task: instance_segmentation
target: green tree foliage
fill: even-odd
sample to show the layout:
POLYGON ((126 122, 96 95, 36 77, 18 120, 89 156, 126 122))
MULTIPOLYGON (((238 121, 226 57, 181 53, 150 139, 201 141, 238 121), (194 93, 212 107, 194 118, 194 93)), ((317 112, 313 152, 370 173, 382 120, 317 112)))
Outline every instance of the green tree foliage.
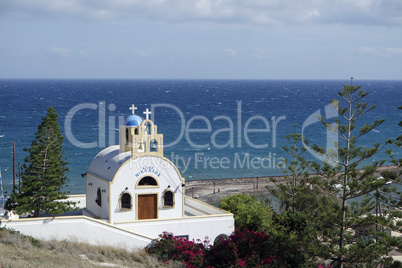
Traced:
MULTIPOLYGON (((256 232, 265 237, 270 237, 269 241, 271 250, 276 248, 276 252, 284 258, 280 262, 277 258, 274 265, 273 262, 265 267, 275 267, 281 263, 281 267, 301 267, 305 265, 312 250, 320 247, 322 243, 313 235, 318 233, 314 230, 316 226, 310 219, 310 215, 304 214, 297 211, 289 210, 284 213, 278 214, 273 213, 269 207, 269 203, 265 200, 259 201, 256 196, 244 194, 237 194, 221 199, 219 207, 234 214, 236 231, 236 235, 231 236, 232 240, 227 240, 215 247, 233 248, 233 241, 237 241, 238 235, 253 234, 256 232)), ((244 247, 242 242, 234 247, 238 253, 242 251, 240 258, 244 261, 244 256, 248 255, 253 258, 258 251, 249 246, 244 247)), ((225 256, 213 254, 217 258, 227 258, 235 260, 233 256, 220 248, 217 252, 225 256)), ((257 244, 257 239, 251 238, 243 240, 247 243, 254 244, 266 253, 268 249, 261 249, 265 247, 257 244)), ((250 264, 250 259, 248 259, 246 264, 250 264)))
POLYGON ((322 242, 321 238, 323 233, 328 233, 328 229, 330 216, 339 211, 339 206, 334 200, 321 193, 318 188, 312 187, 310 171, 311 169, 311 162, 306 160, 302 155, 306 150, 303 146, 302 142, 307 143, 300 134, 297 133, 297 126, 295 123, 295 132, 285 137, 290 142, 290 146, 282 146, 282 149, 288 154, 288 159, 285 158, 278 166, 286 176, 279 178, 271 178, 271 180, 277 187, 275 188, 267 187, 267 190, 281 202, 283 209, 273 216, 273 224, 270 232, 274 234, 289 245, 296 247, 302 252, 310 257, 310 261, 315 261, 319 258, 324 258, 329 256, 327 251, 322 242))
MULTIPOLYGON (((398 188, 398 187, 385 186, 375 193, 375 195, 379 208, 377 209, 390 219, 392 219, 391 224, 388 226, 393 229, 402 232, 402 221, 399 219, 402 219, 402 194, 398 188), (384 211, 381 211, 381 207, 387 207, 388 209, 384 211)), ((399 171, 384 170, 381 174, 386 181, 389 182, 396 183, 400 185, 402 182, 402 158, 397 158, 392 150, 390 148, 386 151, 390 158, 390 162, 397 167, 399 171)), ((394 146, 393 149, 401 151, 402 147, 402 135, 400 135, 394 140, 390 140, 390 143, 394 146)), ((400 121, 398 126, 402 127, 402 121, 400 121)), ((402 110, 402 105, 398 109, 402 110)), ((398 248, 402 249, 401 247, 398 248)))
POLYGON ((67 193, 62 191, 62 188, 67 186, 67 178, 64 174, 68 171, 67 162, 63 156, 62 142, 64 138, 61 133, 58 123, 58 116, 54 107, 49 107, 46 115, 39 126, 34 139, 29 149, 25 149, 29 155, 25 158, 23 166, 21 192, 12 195, 8 203, 8 209, 15 209, 18 214, 27 213, 33 213, 34 217, 39 217, 41 211, 51 214, 59 214, 71 210, 74 203, 59 201, 67 198, 67 193))
POLYGON ((358 129, 356 123, 362 121, 361 117, 376 108, 360 101, 370 93, 363 91, 360 86, 353 86, 352 82, 350 85, 345 85, 338 94, 344 106, 337 100, 330 101, 340 116, 331 122, 319 117, 322 124, 330 131, 337 135, 339 142, 334 142, 336 151, 325 152, 323 148, 313 146, 314 150, 326 158, 326 162, 321 165, 314 163, 314 170, 321 175, 314 178, 313 183, 322 193, 338 200, 339 208, 327 215, 331 224, 322 237, 334 266, 342 266, 342 263, 368 263, 379 261, 390 249, 381 238, 384 234, 372 234, 377 236, 377 242, 358 240, 345 247, 346 242, 351 241, 351 231, 377 223, 380 219, 371 214, 377 203, 364 196, 377 189, 385 183, 383 179, 378 180, 377 169, 385 161, 373 161, 362 170, 358 170, 358 165, 376 154, 382 147, 378 142, 369 148, 359 146, 357 142, 359 138, 369 133, 384 122, 384 120, 376 120, 369 124, 363 122, 358 129), (359 202, 351 202, 356 197, 364 198, 359 202))
POLYGON ((243 230, 243 229, 255 231, 264 231, 270 228, 272 221, 272 213, 271 209, 267 206, 267 202, 263 200, 260 202, 256 196, 244 194, 237 194, 222 198, 220 201, 219 207, 224 210, 228 211, 234 214, 235 224, 236 229, 243 230))
MULTIPOLYGON (((402 135, 401 135, 397 137, 397 140, 396 145, 400 148, 402 148, 402 135)), ((401 127, 402 127, 402 121, 400 121, 398 125, 401 127)), ((398 109, 402 110, 402 106, 399 106, 398 109)))
POLYGON ((267 190, 273 195, 280 200, 282 209, 285 210, 299 211, 305 208, 306 204, 303 204, 300 199, 303 194, 303 191, 308 191, 309 181, 308 183, 310 164, 306 159, 301 156, 306 150, 306 148, 301 146, 303 139, 300 134, 297 133, 297 124, 295 124, 295 132, 285 137, 291 144, 290 147, 282 146, 281 147, 288 155, 290 157, 290 161, 285 157, 281 163, 278 163, 278 166, 285 175, 279 179, 273 177, 269 179, 275 184, 277 188, 271 188, 267 187, 267 190))
MULTIPOLYGON (((393 154, 391 150, 387 150, 387 154, 390 156, 391 160, 390 162, 395 165, 399 167, 402 167, 402 158, 396 158, 394 154, 393 154)), ((394 142, 394 140, 389 141, 398 149, 401 150, 402 148, 402 135, 399 135, 394 142)), ((402 121, 400 121, 398 125, 401 127, 402 127, 402 121)), ((402 106, 401 106, 397 108, 401 110, 402 110, 402 106)), ((399 175, 402 175, 402 171, 400 171, 399 175)), ((385 175, 389 175, 391 174, 387 174, 385 175)))

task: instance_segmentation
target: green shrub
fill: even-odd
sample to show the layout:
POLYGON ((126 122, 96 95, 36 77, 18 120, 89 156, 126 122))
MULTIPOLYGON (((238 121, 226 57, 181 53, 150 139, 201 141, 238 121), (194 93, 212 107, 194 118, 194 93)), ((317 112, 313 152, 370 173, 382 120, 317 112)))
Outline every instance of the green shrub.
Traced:
POLYGON ((258 231, 264 231, 270 228, 272 221, 273 212, 268 205, 267 200, 259 201, 257 197, 253 195, 241 194, 235 194, 222 198, 220 201, 219 207, 224 210, 228 211, 234 214, 235 223, 236 229, 242 230, 242 229, 258 231))
POLYGON ((295 248, 284 243, 275 237, 269 235, 264 232, 258 232, 245 230, 241 231, 236 230, 236 233, 225 239, 218 240, 213 246, 207 246, 208 241, 196 243, 193 241, 189 241, 183 238, 174 237, 171 233, 164 232, 157 241, 145 249, 150 254, 155 255, 163 262, 168 263, 172 260, 182 262, 187 268, 208 267, 214 267, 218 268, 222 267, 303 267, 307 265, 307 258, 295 248))

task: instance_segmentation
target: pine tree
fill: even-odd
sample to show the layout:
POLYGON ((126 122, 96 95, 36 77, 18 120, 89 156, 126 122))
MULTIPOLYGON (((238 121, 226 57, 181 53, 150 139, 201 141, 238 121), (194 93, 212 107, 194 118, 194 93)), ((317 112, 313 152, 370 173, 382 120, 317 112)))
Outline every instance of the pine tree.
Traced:
MULTIPOLYGON (((393 154, 391 150, 387 150, 387 154, 390 156, 391 160, 390 162, 395 165, 399 167, 399 168, 402 167, 402 158, 396 158, 394 154, 393 154)), ((402 135, 399 135, 394 142, 394 140, 389 141, 398 149, 401 150, 402 148, 402 135)), ((402 121, 400 121, 398 125, 401 127, 402 127, 402 121)), ((402 106, 401 106, 397 108, 401 110, 402 110, 402 106)), ((400 171, 399 175, 402 175, 402 171, 400 171)))
MULTIPOLYGON (((387 218, 392 219, 388 226, 392 229, 401 232, 402 230, 402 220, 400 220, 402 217, 402 193, 397 187, 383 186, 380 191, 375 194, 379 204, 388 208, 387 210, 382 212, 387 218)), ((390 158, 390 162, 397 167, 397 171, 385 170, 380 174, 389 182, 396 183, 397 185, 402 183, 402 158, 398 158, 391 149, 389 149, 386 151, 390 158)), ((390 140, 390 142, 394 147, 393 149, 401 151, 402 147, 402 135, 400 135, 394 140, 390 140)), ((398 125, 402 128, 402 121, 400 121, 398 125)), ((402 105, 398 109, 402 110, 402 105)), ((398 247, 401 249, 402 247, 398 247)))
POLYGON ((301 134, 297 134, 297 125, 296 123, 294 132, 285 137, 291 146, 280 146, 286 153, 288 157, 277 165, 285 175, 281 179, 273 178, 269 178, 276 186, 275 188, 267 187, 267 190, 281 202, 281 211, 273 215, 273 223, 270 229, 275 235, 290 245, 297 245, 299 251, 307 255, 312 263, 318 259, 325 259, 330 256, 328 251, 322 242, 322 234, 326 232, 326 227, 328 224, 329 215, 336 213, 339 209, 333 199, 324 195, 316 188, 312 187, 310 174, 313 164, 302 156, 307 150, 303 145, 308 143, 301 134))
POLYGON ((64 152, 62 146, 64 138, 61 133, 58 123, 58 115, 56 111, 53 107, 49 107, 46 115, 39 126, 34 139, 29 149, 25 148, 29 155, 24 159, 21 190, 18 194, 12 194, 11 199, 8 203, 11 208, 15 209, 18 214, 27 213, 33 213, 34 217, 39 217, 41 211, 50 214, 59 214, 71 210, 74 203, 59 201, 67 198, 67 193, 62 191, 62 188, 67 186, 67 177, 64 175, 68 172, 67 161, 63 156, 64 152))
POLYGON ((371 214, 377 203, 366 196, 383 185, 384 180, 378 180, 377 170, 385 161, 374 161, 367 165, 360 171, 358 165, 376 154, 382 147, 378 142, 370 148, 359 146, 357 142, 359 138, 369 133, 384 122, 384 120, 376 120, 370 124, 361 124, 360 128, 356 130, 356 121, 361 122, 361 117, 373 110, 376 106, 370 106, 366 103, 359 102, 369 94, 362 90, 360 86, 353 86, 353 77, 350 85, 345 85, 338 94, 340 99, 346 104, 343 108, 338 100, 331 100, 340 117, 331 122, 320 118, 321 123, 329 130, 338 136, 339 142, 333 142, 337 151, 325 152, 323 148, 313 146, 314 150, 326 158, 326 162, 321 166, 315 162, 315 171, 321 175, 315 178, 314 185, 320 189, 322 193, 337 199, 340 207, 330 216, 333 225, 322 238, 323 242, 328 246, 329 258, 333 260, 333 265, 339 267, 346 263, 369 263, 378 261, 391 250, 383 243, 381 237, 383 233, 372 233, 376 242, 360 240, 357 234, 355 242, 345 247, 345 241, 352 241, 351 230, 375 225, 380 219, 371 214), (361 202, 351 202, 352 198, 363 197, 361 202))
POLYGON ((290 161, 284 157, 282 162, 278 163, 278 166, 285 175, 285 176, 278 180, 277 178, 273 177, 269 179, 276 185, 276 188, 271 188, 267 187, 267 190, 273 195, 280 200, 282 209, 286 211, 288 210, 297 211, 301 210, 300 206, 305 206, 299 202, 298 198, 307 187, 310 167, 309 161, 302 157, 302 154, 306 152, 306 148, 300 145, 304 138, 299 134, 297 132, 297 124, 294 124, 295 132, 284 137, 291 143, 290 147, 282 146, 281 147, 288 155, 290 157, 290 161))

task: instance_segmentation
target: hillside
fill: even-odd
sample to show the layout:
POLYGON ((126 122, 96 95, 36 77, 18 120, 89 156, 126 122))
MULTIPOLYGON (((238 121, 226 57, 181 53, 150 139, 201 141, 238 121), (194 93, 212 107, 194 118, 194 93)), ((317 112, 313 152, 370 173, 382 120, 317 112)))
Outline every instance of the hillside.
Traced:
POLYGON ((71 242, 45 241, 39 241, 30 237, 24 236, 16 232, 8 230, 4 228, 0 228, 0 267, 181 267, 177 263, 168 265, 161 263, 155 258, 148 255, 143 251, 130 252, 125 250, 102 246, 92 246, 87 244, 71 242))

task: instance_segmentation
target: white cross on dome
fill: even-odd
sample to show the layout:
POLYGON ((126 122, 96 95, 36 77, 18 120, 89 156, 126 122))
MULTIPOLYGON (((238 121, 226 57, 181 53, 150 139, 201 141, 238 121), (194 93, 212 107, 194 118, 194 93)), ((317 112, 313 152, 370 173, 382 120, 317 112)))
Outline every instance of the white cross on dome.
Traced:
POLYGON ((135 106, 133 103, 132 106, 128 109, 132 110, 132 114, 134 115, 135 114, 135 110, 139 109, 136 107, 135 106))
POLYGON ((146 115, 146 120, 150 119, 149 118, 149 115, 153 113, 150 111, 149 111, 148 107, 145 112, 142 113, 146 115))

